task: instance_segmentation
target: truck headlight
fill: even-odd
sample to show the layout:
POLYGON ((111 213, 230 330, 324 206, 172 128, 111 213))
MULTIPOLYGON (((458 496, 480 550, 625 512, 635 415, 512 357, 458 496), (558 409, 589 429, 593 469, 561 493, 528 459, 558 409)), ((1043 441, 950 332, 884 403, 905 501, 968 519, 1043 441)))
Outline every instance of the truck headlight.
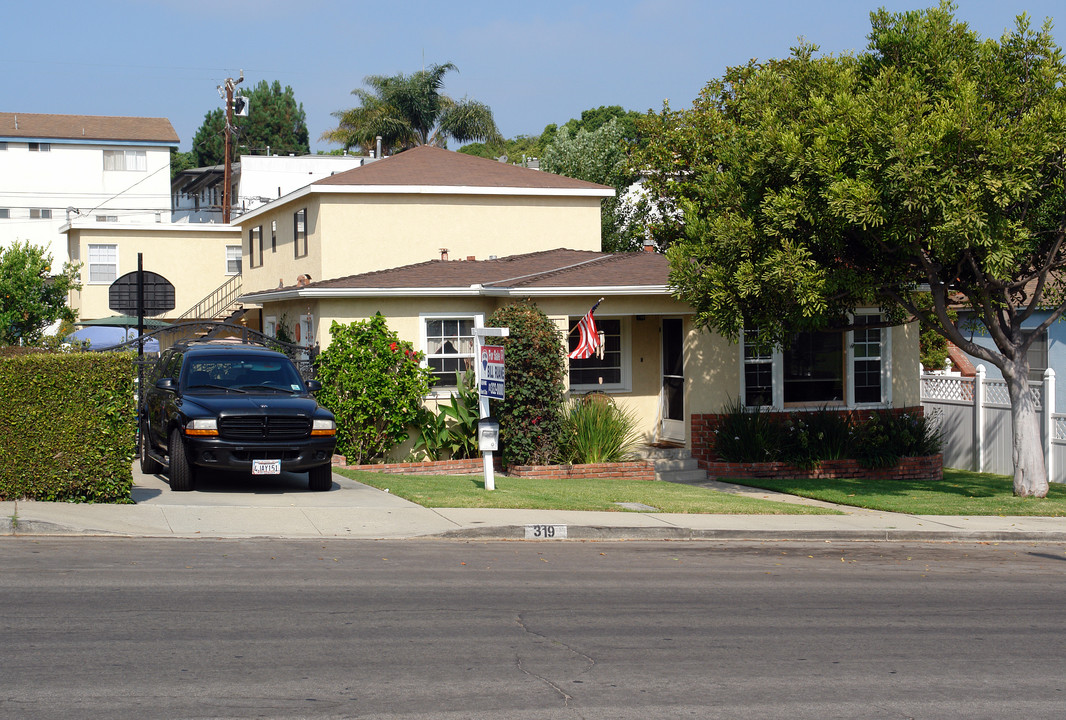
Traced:
POLYGON ((213 418, 206 418, 202 419, 191 419, 185 428, 185 434, 192 436, 218 436, 217 420, 213 418))
POLYGON ((334 420, 330 419, 314 419, 311 434, 313 436, 332 436, 336 434, 336 424, 334 420))

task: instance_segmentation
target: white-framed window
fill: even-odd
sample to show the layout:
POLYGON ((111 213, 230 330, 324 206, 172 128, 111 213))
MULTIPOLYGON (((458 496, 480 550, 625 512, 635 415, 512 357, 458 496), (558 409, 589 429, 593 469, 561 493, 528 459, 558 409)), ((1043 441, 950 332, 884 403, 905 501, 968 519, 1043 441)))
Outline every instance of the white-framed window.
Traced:
POLYGON ((265 316, 263 322, 264 332, 267 336, 275 338, 277 337, 277 320, 276 316, 265 316))
POLYGON ((88 244, 88 275, 90 284, 103 283, 110 283, 118 278, 118 252, 116 244, 88 244))
POLYGON ((28 150, 32 152, 50 152, 50 143, 29 142, 28 145, 28 150))
POLYGON ((869 326, 881 322, 881 316, 875 313, 858 313, 854 318, 855 329, 847 332, 818 332, 796 333, 787 348, 772 350, 760 349, 754 341, 753 330, 746 331, 741 346, 741 396, 748 407, 793 408, 835 406, 848 407, 889 404, 891 400, 889 333, 886 328, 869 326))
POLYGON ((293 217, 294 235, 294 258, 300 258, 306 256, 308 252, 307 241, 307 210, 304 208, 294 213, 293 217))
POLYGON ((10 219, 10 208, 0 208, 0 219, 10 219))
POLYGON ((296 342, 303 347, 310 348, 314 343, 314 331, 313 316, 309 314, 299 316, 299 321, 296 327, 296 342))
POLYGON ((146 151, 142 150, 103 150, 103 169, 106 171, 136 171, 143 172, 147 170, 146 151))
MULTIPOLYGON (((598 351, 587 359, 569 359, 569 386, 572 391, 585 392, 593 391, 622 392, 631 390, 631 374, 629 329, 629 318, 596 317, 595 322, 603 341, 602 354, 598 351)), ((567 353, 572 352, 576 348, 579 341, 579 332, 575 329, 582 316, 570 316, 568 323, 567 353)))
POLYGON ((426 357, 425 363, 430 369, 435 381, 430 390, 437 394, 448 394, 456 389, 456 373, 474 369, 475 351, 474 329, 484 327, 484 315, 480 313, 472 314, 451 314, 420 314, 421 336, 421 346, 426 357))
POLYGON ((271 252, 276 254, 277 244, 277 219, 271 221, 271 252))
POLYGON ((263 226, 256 226, 249 229, 249 249, 250 267, 261 267, 263 263, 263 226))
POLYGON ((30 219, 52 219, 52 210, 49 208, 30 208, 30 219))
POLYGON ((96 215, 96 222, 118 222, 118 218, 117 215, 96 215))
POLYGON ((231 275, 241 274, 242 270, 242 249, 240 245, 226 245, 226 274, 231 275))

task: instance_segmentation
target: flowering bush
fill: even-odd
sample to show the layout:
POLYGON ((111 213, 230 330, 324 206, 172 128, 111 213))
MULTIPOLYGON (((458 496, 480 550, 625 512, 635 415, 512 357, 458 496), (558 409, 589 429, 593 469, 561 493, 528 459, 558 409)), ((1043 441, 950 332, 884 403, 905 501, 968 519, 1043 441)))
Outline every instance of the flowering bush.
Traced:
POLYGON ((378 312, 373 318, 348 325, 333 322, 330 328, 331 345, 316 358, 316 376, 323 386, 317 397, 337 417, 337 451, 347 457, 348 462, 359 464, 382 458, 408 437, 408 428, 419 419, 423 401, 429 390, 431 379, 429 370, 421 366, 422 354, 414 350, 410 342, 402 341, 388 328, 384 317, 378 312))

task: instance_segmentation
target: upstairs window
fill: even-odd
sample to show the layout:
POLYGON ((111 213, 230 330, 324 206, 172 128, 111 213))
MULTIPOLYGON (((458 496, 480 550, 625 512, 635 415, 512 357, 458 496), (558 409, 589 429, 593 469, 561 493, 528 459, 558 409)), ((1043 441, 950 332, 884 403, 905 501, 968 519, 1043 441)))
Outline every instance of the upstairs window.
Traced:
POLYGON ((118 278, 118 256, 116 244, 88 244, 88 267, 89 283, 110 283, 118 278))
POLYGON ((29 151, 34 152, 50 152, 50 143, 46 143, 30 142, 28 146, 29 151))
POLYGON ((228 245, 226 248, 226 274, 233 275, 241 274, 242 268, 242 254, 240 245, 228 245))
POLYGON ((300 258, 306 256, 308 251, 307 244, 307 210, 304 208, 294 213, 293 219, 294 225, 294 258, 300 258))
POLYGON ((138 171, 143 172, 147 170, 146 155, 146 151, 142 150, 103 150, 103 169, 106 171, 138 171))
POLYGON ((52 219, 52 210, 49 208, 30 208, 30 219, 52 219))
POLYGON ((249 254, 251 267, 258 267, 263 265, 263 255, 262 226, 257 226, 249 229, 249 254), (258 262, 255 261, 258 257, 258 262))

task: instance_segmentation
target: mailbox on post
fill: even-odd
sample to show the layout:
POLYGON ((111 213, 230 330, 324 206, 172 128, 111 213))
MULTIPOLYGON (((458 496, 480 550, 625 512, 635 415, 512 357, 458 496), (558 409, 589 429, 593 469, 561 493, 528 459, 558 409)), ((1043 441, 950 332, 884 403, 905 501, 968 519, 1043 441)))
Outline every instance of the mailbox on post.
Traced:
POLYGON ((499 428, 499 423, 494 417, 491 416, 482 418, 478 422, 478 449, 483 452, 488 451, 493 452, 498 450, 499 428))

